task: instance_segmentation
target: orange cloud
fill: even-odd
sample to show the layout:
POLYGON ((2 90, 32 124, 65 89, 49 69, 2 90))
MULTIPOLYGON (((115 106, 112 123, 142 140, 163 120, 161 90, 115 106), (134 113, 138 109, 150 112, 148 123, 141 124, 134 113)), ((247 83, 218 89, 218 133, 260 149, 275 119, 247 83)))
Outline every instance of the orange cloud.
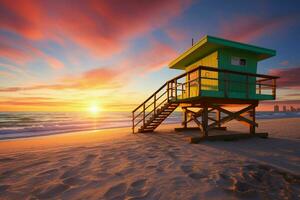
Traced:
POLYGON ((118 87, 122 87, 123 77, 128 74, 124 71, 123 72, 117 68, 102 67, 87 71, 80 75, 76 77, 64 77, 60 80, 58 84, 42 84, 29 86, 19 87, 0 87, 0 92, 16 92, 20 91, 39 90, 45 89, 48 90, 55 90, 76 89, 74 90, 83 89, 98 89, 100 88, 105 89, 109 89, 118 87))

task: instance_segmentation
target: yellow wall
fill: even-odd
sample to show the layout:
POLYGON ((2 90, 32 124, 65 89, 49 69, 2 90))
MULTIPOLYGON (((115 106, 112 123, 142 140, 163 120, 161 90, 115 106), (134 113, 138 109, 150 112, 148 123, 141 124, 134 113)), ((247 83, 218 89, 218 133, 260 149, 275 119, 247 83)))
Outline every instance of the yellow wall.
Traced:
MULTIPOLYGON (((201 90, 218 90, 218 81, 216 80, 205 79, 204 77, 211 78, 218 78, 218 72, 214 72, 203 70, 201 72, 201 78, 202 76, 201 83, 201 90)), ((201 66, 205 66, 218 68, 218 51, 216 51, 212 53, 196 62, 187 67, 186 66, 186 71, 189 71, 201 65, 201 66)), ((198 96, 198 86, 194 81, 190 86, 190 97, 198 96)), ((196 78, 198 78, 198 72, 197 70, 194 74, 193 72, 190 78, 192 80, 196 78)))

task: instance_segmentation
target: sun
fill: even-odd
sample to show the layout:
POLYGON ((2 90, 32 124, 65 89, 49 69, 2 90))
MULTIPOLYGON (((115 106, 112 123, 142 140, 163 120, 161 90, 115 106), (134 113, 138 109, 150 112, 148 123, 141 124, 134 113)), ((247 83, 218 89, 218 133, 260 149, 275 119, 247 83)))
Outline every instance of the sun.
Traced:
POLYGON ((93 114, 97 114, 101 111, 100 106, 96 104, 92 104, 91 106, 90 104, 89 111, 89 112, 93 114))

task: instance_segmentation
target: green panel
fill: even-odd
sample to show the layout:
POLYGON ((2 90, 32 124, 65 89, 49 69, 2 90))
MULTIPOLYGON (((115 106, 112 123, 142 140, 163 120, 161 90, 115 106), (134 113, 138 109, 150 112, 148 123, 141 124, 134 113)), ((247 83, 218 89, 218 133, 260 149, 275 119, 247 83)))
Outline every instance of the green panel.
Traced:
MULTIPOLYGON (((228 48, 224 48, 224 49, 219 50, 219 68, 233 71, 249 73, 253 73, 253 74, 257 73, 257 63, 258 61, 256 56, 252 53, 247 52, 240 50, 232 49, 228 48), (244 66, 240 66, 232 65, 231 62, 232 57, 237 57, 242 58, 246 60, 246 65, 244 66)), ((224 91, 225 86, 225 82, 222 80, 228 80, 227 85, 228 91, 242 95, 240 97, 240 98, 244 98, 244 97, 243 93, 247 93, 247 90, 249 90, 249 95, 255 94, 255 90, 256 84, 255 85, 256 78, 254 77, 248 77, 248 82, 249 84, 247 88, 247 77, 244 75, 219 73, 219 77, 220 81, 219 86, 220 90, 224 91)))

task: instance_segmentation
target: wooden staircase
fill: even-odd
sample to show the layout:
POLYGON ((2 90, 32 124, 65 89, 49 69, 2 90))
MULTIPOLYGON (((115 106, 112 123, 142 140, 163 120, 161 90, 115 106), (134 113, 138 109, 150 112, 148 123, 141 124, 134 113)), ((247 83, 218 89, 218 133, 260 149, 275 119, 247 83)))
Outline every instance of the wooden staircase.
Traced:
POLYGON ((149 132, 153 132, 171 113, 177 108, 179 104, 177 103, 170 103, 166 102, 161 108, 157 109, 156 113, 151 116, 145 123, 145 124, 141 126, 138 130, 139 133, 149 132))
POLYGON ((156 91, 146 100, 135 109, 132 113, 132 129, 133 133, 136 133, 136 128, 138 133, 153 132, 174 110, 178 107, 179 103, 176 103, 173 93, 175 92, 170 82, 167 82, 156 91))

